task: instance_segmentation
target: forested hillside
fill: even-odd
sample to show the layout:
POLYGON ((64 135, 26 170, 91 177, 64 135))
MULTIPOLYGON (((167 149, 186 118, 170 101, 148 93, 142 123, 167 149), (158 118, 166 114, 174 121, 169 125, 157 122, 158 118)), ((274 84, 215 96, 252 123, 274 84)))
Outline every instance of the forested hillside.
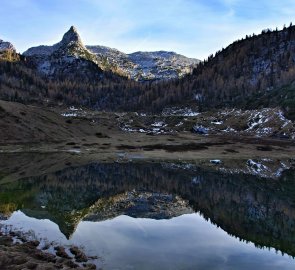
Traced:
POLYGON ((135 96, 139 96, 138 90, 132 89, 139 89, 140 84, 108 72, 101 72, 101 76, 94 78, 77 73, 72 74, 53 79, 46 78, 42 76, 27 63, 25 59, 13 62, 7 61, 0 61, 0 98, 4 100, 21 102, 25 104, 36 103, 42 105, 50 104, 55 105, 61 104, 68 105, 76 105, 85 106, 97 109, 119 109, 122 105, 125 98, 130 104, 132 110, 132 103, 133 105, 132 96, 136 90, 135 96))
MULTIPOLYGON (((16 54, 12 57, 2 57, 0 64, 0 98, 28 103, 32 102, 86 106, 97 109, 116 110, 146 110, 159 111, 168 106, 198 104, 201 110, 224 107, 250 108, 271 107, 281 106, 289 116, 295 118, 295 88, 293 84, 295 77, 295 27, 291 25, 283 30, 265 30, 259 35, 248 36, 244 39, 237 41, 213 55, 203 62, 194 70, 192 75, 188 75, 182 79, 178 79, 161 82, 155 82, 139 83, 103 70, 95 70, 95 74, 100 73, 100 76, 91 76, 92 72, 79 73, 78 69, 74 72, 64 73, 49 78, 41 77, 29 60, 16 54)), ((83 67, 98 69, 91 63, 87 63, 87 59, 83 59, 83 67)))
MULTIPOLYGON (((156 86, 161 88, 161 97, 155 97, 153 102, 156 106, 160 106, 168 101, 170 103, 181 103, 195 100, 201 108, 206 109, 207 108, 232 106, 239 107, 272 106, 284 106, 287 112, 294 111, 295 105, 295 99, 293 83, 295 79, 295 26, 291 26, 280 31, 276 30, 264 30, 260 35, 246 36, 246 38, 235 42, 226 48, 211 56, 197 67, 192 74, 179 81, 171 82, 156 86)), ((151 94, 158 93, 155 89, 151 89, 151 94)))

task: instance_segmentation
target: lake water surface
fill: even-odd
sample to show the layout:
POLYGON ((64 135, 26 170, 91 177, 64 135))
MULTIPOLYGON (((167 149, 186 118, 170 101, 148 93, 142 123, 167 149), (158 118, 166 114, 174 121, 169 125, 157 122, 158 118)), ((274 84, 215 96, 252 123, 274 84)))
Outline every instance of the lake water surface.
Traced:
POLYGON ((230 175, 207 171, 196 167, 165 163, 158 164, 150 163, 103 164, 92 163, 87 165, 76 167, 68 167, 51 173, 22 177, 3 177, 0 183, 0 209, 3 229, 27 232, 29 236, 47 243, 66 246, 75 245, 82 247, 88 256, 99 256, 94 262, 103 269, 295 269, 295 262, 293 258, 295 254, 295 188, 294 171, 285 172, 280 179, 262 179, 252 176, 230 175))

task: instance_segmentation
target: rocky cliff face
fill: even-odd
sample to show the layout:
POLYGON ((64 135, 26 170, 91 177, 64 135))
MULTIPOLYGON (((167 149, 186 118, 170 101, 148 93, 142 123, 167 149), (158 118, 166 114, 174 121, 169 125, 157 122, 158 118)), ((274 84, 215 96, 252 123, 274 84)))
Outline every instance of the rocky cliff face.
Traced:
POLYGON ((1 39, 0 40, 0 53, 4 51, 10 50, 8 51, 14 51, 14 52, 16 51, 14 46, 10 42, 6 42, 1 39))
POLYGON ((16 50, 12 43, 4 41, 1 38, 0 41, 0 60, 9 61, 13 61, 17 60, 19 56, 16 52, 16 50))
POLYGON ((110 71, 121 76, 125 76, 137 81, 154 80, 164 80, 183 77, 186 74, 191 73, 192 69, 199 63, 199 60, 187 58, 172 52, 137 52, 129 55, 114 49, 102 46, 84 46, 84 45, 75 27, 72 26, 69 31, 65 34, 60 42, 52 46, 39 46, 28 49, 23 55, 30 60, 40 73, 53 77, 63 74, 76 73, 73 71, 79 71, 79 75, 83 75, 83 73, 89 73, 89 70, 98 69, 101 71, 110 71))
POLYGON ((79 52, 83 53, 86 49, 83 44, 79 35, 75 27, 73 25, 69 30, 69 31, 65 33, 61 41, 52 46, 48 46, 40 45, 42 46, 33 47, 24 52, 24 55, 29 57, 32 56, 48 56, 59 51, 60 52, 62 52, 72 54, 79 52))
POLYGON ((153 52, 137 52, 130 54, 126 54, 117 50, 102 46, 86 46, 91 52, 101 57, 105 57, 110 64, 117 67, 121 72, 123 74, 134 80, 140 81, 153 80, 166 80, 180 78, 187 74, 190 74, 200 61, 199 60, 185 57, 174 52, 159 51, 153 52))
POLYGON ((130 59, 136 64, 136 68, 133 72, 132 76, 139 80, 152 79, 171 79, 183 77, 183 76, 192 72, 193 68, 197 66, 200 61, 196 59, 188 58, 184 56, 172 52, 160 51, 155 52, 136 52, 129 55, 130 59))
POLYGON ((52 77, 59 77, 62 75, 73 75, 78 74, 81 76, 85 75, 90 76, 99 76, 102 71, 99 59, 93 54, 89 52, 83 44, 79 35, 75 27, 72 26, 69 31, 65 33, 61 41, 57 43, 52 46, 40 46, 31 48, 22 54, 29 59, 37 69, 41 73, 47 76, 52 77))

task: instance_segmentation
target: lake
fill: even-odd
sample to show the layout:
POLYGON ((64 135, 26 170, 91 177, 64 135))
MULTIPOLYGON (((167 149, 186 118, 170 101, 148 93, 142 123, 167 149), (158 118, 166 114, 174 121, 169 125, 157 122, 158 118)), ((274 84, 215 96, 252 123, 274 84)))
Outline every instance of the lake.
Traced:
POLYGON ((265 179, 250 175, 232 174, 206 170, 187 163, 160 163, 139 161, 126 163, 93 163, 77 166, 68 165, 51 172, 26 172, 16 173, 17 167, 2 169, 0 175, 0 213, 2 230, 22 231, 27 237, 41 241, 41 245, 49 245, 48 252, 53 252, 53 245, 69 246, 74 245, 81 247, 88 256, 98 256, 93 262, 103 269, 269 269, 294 269, 295 241, 295 174, 293 170, 285 171, 279 179, 265 179))

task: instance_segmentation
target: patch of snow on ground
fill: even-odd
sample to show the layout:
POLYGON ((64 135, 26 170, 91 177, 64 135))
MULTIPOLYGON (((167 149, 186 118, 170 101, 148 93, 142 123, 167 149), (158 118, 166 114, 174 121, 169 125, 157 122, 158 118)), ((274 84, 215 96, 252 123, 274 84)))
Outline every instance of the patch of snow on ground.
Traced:
POLYGON ((66 151, 72 153, 78 153, 76 154, 81 153, 81 150, 80 149, 70 149, 66 151))
POLYGON ((290 169, 290 166, 287 166, 285 163, 281 162, 280 162, 281 167, 276 171, 275 175, 278 177, 280 177, 285 170, 290 169))
POLYGON ((195 165, 191 163, 161 163, 161 166, 166 169, 172 169, 177 170, 175 169, 190 170, 194 170, 196 169, 196 165, 195 165))
POLYGON ((81 109, 76 108, 73 106, 72 106, 68 109, 72 111, 76 111, 80 110, 81 111, 83 109, 79 108, 81 109))
POLYGON ((156 122, 151 125, 151 126, 156 127, 165 127, 168 125, 166 124, 162 121, 158 122, 156 122))
POLYGON ((223 123, 223 121, 212 121, 211 124, 220 125, 224 124, 223 123))
POLYGON ((277 112, 277 115, 279 118, 283 123, 282 128, 286 127, 288 124, 292 123, 292 121, 285 118, 282 111, 281 110, 277 112))
POLYGON ((267 162, 272 162, 274 160, 267 158, 263 158, 262 161, 267 162))
POLYGON ((247 161, 247 165, 255 170, 255 171, 260 172, 263 170, 267 170, 267 167, 261 163, 257 162, 253 161, 255 160, 250 159, 247 161))
POLYGON ((137 132, 137 130, 135 129, 130 128, 132 127, 125 125, 127 126, 121 127, 122 132, 123 131, 128 132, 137 132))
POLYGON ((173 107, 171 108, 167 108, 163 110, 162 115, 165 116, 177 115, 178 116, 189 116, 191 117, 199 115, 201 113, 193 111, 191 108, 181 108, 173 107))
POLYGON ((163 127, 156 127, 147 129, 141 128, 135 128, 129 127, 131 126, 127 124, 125 125, 120 127, 122 131, 127 132, 134 132, 145 133, 160 134, 164 134, 168 132, 170 132, 162 129, 161 128, 163 127))
POLYGON ((196 116, 200 114, 201 113, 190 111, 185 113, 184 112, 183 116, 196 116))
POLYGON ((258 113, 252 113, 250 117, 249 116, 248 125, 248 129, 245 130, 248 131, 255 129, 254 128, 259 126, 260 125, 269 121, 269 119, 260 112, 256 112, 258 113))
POLYGON ((61 115, 65 117, 77 117, 77 113, 62 113, 61 115))
POLYGON ((226 133, 233 132, 238 132, 236 130, 230 127, 225 128, 227 129, 221 130, 223 132, 228 132, 226 133))
POLYGON ((258 128, 256 131, 256 136, 259 137, 263 135, 268 135, 273 133, 273 129, 268 127, 266 128, 258 128))

